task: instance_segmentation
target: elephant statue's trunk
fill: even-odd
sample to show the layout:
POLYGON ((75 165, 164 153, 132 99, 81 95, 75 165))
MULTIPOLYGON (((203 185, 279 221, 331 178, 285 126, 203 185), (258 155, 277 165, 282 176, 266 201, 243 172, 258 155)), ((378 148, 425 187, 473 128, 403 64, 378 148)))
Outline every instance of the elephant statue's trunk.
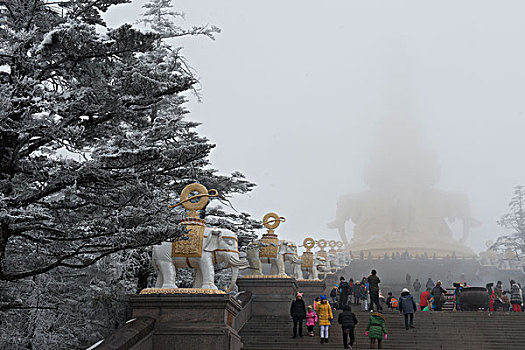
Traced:
POLYGON ((292 255, 292 263, 295 264, 301 265, 303 263, 302 259, 294 255, 293 257, 292 255))
POLYGON ((231 256, 229 260, 229 264, 232 268, 234 267, 240 269, 245 269, 249 267, 250 267, 250 265, 249 261, 244 259, 240 259, 234 256, 231 256))
POLYGON ((232 267, 232 272, 231 283, 227 290, 225 291, 228 293, 232 291, 235 287, 239 272, 239 267, 232 267))
POLYGON ((227 293, 232 291, 235 287, 237 279, 239 274, 239 270, 248 268, 250 265, 248 261, 244 259, 240 259, 232 255, 230 258, 228 262, 232 269, 232 273, 231 282, 229 287, 226 291, 227 293))

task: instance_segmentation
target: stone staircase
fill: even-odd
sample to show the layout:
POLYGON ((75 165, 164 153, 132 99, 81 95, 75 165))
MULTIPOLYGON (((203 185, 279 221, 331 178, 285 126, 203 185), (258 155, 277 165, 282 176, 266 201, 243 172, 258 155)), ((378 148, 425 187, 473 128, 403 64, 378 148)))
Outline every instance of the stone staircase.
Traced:
MULTIPOLYGON (((423 349, 427 350, 442 349, 476 349, 489 350, 525 349, 525 313, 519 313, 456 312, 419 312, 415 314, 415 329, 404 330, 404 317, 396 311, 385 311, 385 316, 389 339, 383 342, 383 349, 423 349)), ((306 335, 302 338, 292 339, 292 321, 288 318, 266 317, 253 317, 240 332, 245 350, 280 349, 342 349, 342 332, 340 326, 336 322, 339 311, 336 310, 330 331, 329 344, 321 344, 319 337, 319 327, 315 326, 315 337, 310 337, 306 335)), ((356 313, 359 323, 356 328, 356 343, 353 348, 362 349, 369 348, 369 339, 363 334, 370 314, 366 312, 358 311, 356 313)), ((305 326, 302 331, 307 334, 305 326)))

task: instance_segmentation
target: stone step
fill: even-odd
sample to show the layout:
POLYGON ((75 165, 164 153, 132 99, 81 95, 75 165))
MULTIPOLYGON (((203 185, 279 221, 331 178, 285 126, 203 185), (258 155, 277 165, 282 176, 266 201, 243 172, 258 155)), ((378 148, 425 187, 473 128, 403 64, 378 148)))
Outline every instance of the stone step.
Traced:
MULTIPOLYGON (((516 313, 452 312, 416 313, 415 320, 416 329, 404 330, 404 318, 396 311, 386 311, 384 315, 389 337, 384 343, 384 349, 485 349, 496 350, 524 348, 522 336, 525 325, 525 313, 516 313)), ((333 323, 329 330, 330 344, 320 344, 319 335, 319 326, 315 327, 315 337, 291 338, 293 325, 291 318, 273 317, 260 318, 255 316, 241 331, 245 350, 270 349, 342 349, 342 331, 340 325, 333 323)), ((357 342, 355 348, 369 348, 369 339, 363 333, 371 313, 358 311, 355 314, 360 322, 356 327, 355 333, 357 342)), ((338 318, 339 311, 334 311, 334 319, 338 318)), ((306 327, 303 325, 303 333, 307 334, 306 327)))

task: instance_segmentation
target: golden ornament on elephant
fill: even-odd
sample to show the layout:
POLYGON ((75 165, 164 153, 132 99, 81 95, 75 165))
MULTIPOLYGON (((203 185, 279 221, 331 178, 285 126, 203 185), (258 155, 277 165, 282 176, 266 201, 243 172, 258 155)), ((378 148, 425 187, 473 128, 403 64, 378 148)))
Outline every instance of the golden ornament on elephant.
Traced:
POLYGON ((266 214, 263 218, 263 224, 267 229, 267 233, 263 234, 260 240, 262 243, 267 245, 260 248, 259 257, 262 258, 277 258, 279 247, 279 240, 277 234, 275 234, 275 229, 279 226, 281 222, 285 222, 286 219, 273 212, 271 212, 266 214))
POLYGON ((201 184, 194 183, 187 186, 181 191, 180 202, 174 205, 170 205, 169 208, 174 208, 182 205, 187 211, 187 217, 179 222, 186 227, 188 231, 184 239, 172 243, 172 257, 201 257, 202 253, 204 234, 206 226, 205 220, 198 217, 198 210, 203 210, 209 201, 209 197, 218 197, 218 191, 214 189, 208 191, 206 187, 201 184), (190 197, 191 193, 194 195, 190 197))
POLYGON ((328 242, 324 239, 321 239, 317 241, 317 247, 321 248, 320 249, 317 253, 318 255, 327 259, 327 252, 323 249, 327 246, 328 242))
POLYGON ((303 241, 303 245, 306 249, 306 251, 302 254, 301 258, 302 262, 301 266, 305 268, 313 268, 314 262, 314 258, 313 253, 311 250, 315 245, 315 240, 312 238, 307 237, 303 241))
POLYGON ((337 252, 337 250, 335 248, 337 244, 335 240, 331 240, 328 242, 329 248, 330 246, 329 254, 336 254, 337 252))

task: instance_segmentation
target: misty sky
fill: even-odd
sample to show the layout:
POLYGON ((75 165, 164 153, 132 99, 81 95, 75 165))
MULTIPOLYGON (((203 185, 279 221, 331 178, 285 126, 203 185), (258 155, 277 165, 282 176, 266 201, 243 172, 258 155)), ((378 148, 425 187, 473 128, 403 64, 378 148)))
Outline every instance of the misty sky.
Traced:
MULTIPOLYGON (((366 190, 363 169, 380 134, 381 126, 405 118, 415 120, 414 132, 421 133, 427 146, 436 153, 441 171, 437 189, 464 192, 470 197, 473 216, 484 224, 473 231, 467 244, 478 251, 484 248, 484 242, 503 232, 495 223, 506 211, 514 186, 525 183, 525 20, 525 1, 359 1, 339 0, 323 1, 194 1, 176 1, 176 9, 186 12, 185 26, 210 23, 223 29, 215 41, 204 38, 186 38, 180 41, 184 54, 200 76, 203 103, 190 98, 188 118, 202 122, 199 131, 218 145, 212 155, 213 166, 224 173, 239 170, 259 186, 250 195, 234 198, 233 203, 238 211, 247 211, 259 219, 270 210, 288 218, 278 231, 280 237, 300 242, 306 236, 339 240, 337 232, 325 226, 334 219, 337 198, 343 194, 366 190)), ((115 7, 107 15, 110 25, 136 21, 143 0, 115 7)))

